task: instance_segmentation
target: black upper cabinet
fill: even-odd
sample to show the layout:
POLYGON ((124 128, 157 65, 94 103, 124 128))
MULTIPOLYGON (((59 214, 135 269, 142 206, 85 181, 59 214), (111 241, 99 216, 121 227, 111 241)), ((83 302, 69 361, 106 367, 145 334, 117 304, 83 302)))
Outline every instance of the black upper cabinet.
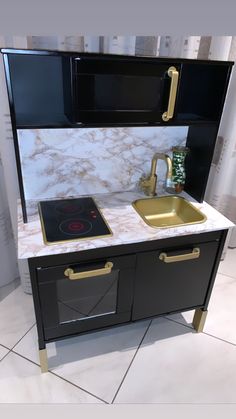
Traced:
POLYGON ((10 80, 10 84, 9 88, 12 94, 12 105, 17 127, 25 126, 30 127, 51 126, 51 127, 69 123, 64 112, 63 87, 61 56, 48 56, 24 54, 9 54, 5 61, 10 80))
POLYGON ((134 57, 121 57, 111 58, 108 56, 90 57, 84 56, 70 59, 65 58, 63 64, 64 86, 65 110, 68 117, 73 123, 86 124, 151 124, 162 123, 165 117, 163 115, 167 111, 171 93, 175 100, 177 93, 178 81, 181 65, 173 62, 173 66, 168 62, 157 63, 153 60, 134 57), (175 72, 174 77, 170 72, 172 68, 175 72), (175 84, 175 90, 173 93, 173 84, 175 84))
POLYGON ((186 160, 186 177, 185 190, 199 202, 203 201, 220 121, 233 62, 129 56, 70 52, 2 49, 4 60, 15 146, 21 196, 23 205, 24 223, 27 220, 22 176, 21 172, 16 128, 64 128, 124 126, 189 126, 186 146, 190 149, 186 160))
POLYGON ((198 62, 197 60, 181 61, 158 59, 130 57, 120 57, 112 58, 105 57, 79 57, 65 60, 64 69, 65 111, 68 117, 73 123, 86 124, 112 124, 189 125, 199 123, 216 122, 220 119, 230 72, 230 64, 219 62, 215 64, 198 62))
POLYGON ((3 50, 11 109, 17 128, 30 127, 72 127, 101 126, 192 125, 219 123, 232 66, 231 62, 160 58, 98 54, 45 51, 3 50))
POLYGON ((213 64, 210 62, 207 64, 202 64, 197 61, 193 63, 183 63, 182 67, 178 98, 176 105, 176 110, 175 114, 178 121, 188 122, 216 122, 220 119, 230 72, 230 68, 229 63, 218 62, 220 64, 213 64))

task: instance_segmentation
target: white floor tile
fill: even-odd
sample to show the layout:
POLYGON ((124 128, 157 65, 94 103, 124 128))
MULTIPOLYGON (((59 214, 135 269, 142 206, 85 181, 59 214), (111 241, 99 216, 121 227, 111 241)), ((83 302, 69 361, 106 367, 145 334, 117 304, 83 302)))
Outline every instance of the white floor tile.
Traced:
MULTIPOLYGON (((235 317, 236 303, 234 304, 236 300, 236 289, 231 280, 224 279, 223 275, 230 276, 236 278, 236 249, 228 249, 224 261, 220 262, 217 274, 208 309, 209 311, 204 332, 209 325, 210 329, 218 332, 220 331, 219 337, 230 340, 230 342, 235 343, 235 317), (227 323, 230 325, 234 324, 231 331, 225 322, 227 316, 227 323), (229 298, 230 302, 230 307, 228 307, 227 299, 229 298), (221 286, 222 281, 225 282, 225 287, 221 286)), ((182 324, 192 327, 192 321, 194 313, 194 310, 189 311, 172 315, 165 317, 177 321, 182 324)))
POLYGON ((35 317, 34 313, 32 296, 24 293, 22 287, 18 286, 15 290, 5 297, 0 303, 0 343, 11 349, 17 342, 29 329, 35 322, 35 317))
POLYGON ((37 366, 15 354, 11 353, 0 362, 0 403, 67 403, 102 403, 94 397, 59 378, 56 377, 49 373, 41 374, 40 368, 37 366))
POLYGON ((0 286, 0 303, 1 305, 1 301, 6 298, 6 296, 10 294, 12 292, 17 288, 20 286, 20 278, 17 278, 10 283, 3 286, 0 286))
POLYGON ((236 403, 236 347, 224 342, 206 335, 196 333, 190 329, 169 320, 161 318, 154 320, 132 364, 117 396, 114 403, 236 403))
POLYGON ((164 316, 165 318, 176 321, 177 322, 186 326, 193 328, 192 323, 193 318, 194 314, 194 310, 190 310, 192 311, 181 312, 183 313, 178 313, 170 315, 164 316))
POLYGON ((234 249, 229 249, 228 247, 225 258, 222 262, 220 262, 218 270, 219 273, 231 276, 235 278, 236 278, 236 248, 234 249))
MULTIPOLYGON (((68 339, 47 345, 48 358, 49 362, 49 369, 53 371, 60 376, 79 386, 106 401, 110 402, 117 390, 141 340, 150 321, 136 322, 138 323, 113 328, 68 339)), ((38 363, 38 353, 36 331, 34 327, 22 340, 14 349, 18 353, 20 353, 38 363)))
MULTIPOLYGON (((231 277, 221 274, 217 274, 215 282, 208 307, 208 313, 204 329, 204 333, 208 333, 212 335, 225 340, 236 345, 236 278, 231 277)), ((171 315, 166 317, 188 326, 192 327, 191 321, 192 322, 194 311, 187 312, 171 315)))
POLYGON ((0 360, 9 352, 8 349, 7 349, 0 345, 0 360))
POLYGON ((204 329, 204 332, 215 336, 230 342, 236 345, 236 278, 234 278, 220 274, 218 274, 215 283, 208 308, 208 313, 204 329))
MULTIPOLYGON (((39 357, 38 353, 39 353, 38 343, 38 339, 36 325, 23 337, 23 338, 14 348, 14 352, 15 352, 22 355, 31 360, 39 365, 39 357)), ((47 346, 47 350, 49 356, 49 353, 50 347, 54 345, 55 344, 48 344, 47 346)), ((50 365, 50 360, 49 362, 49 367, 50 365)))

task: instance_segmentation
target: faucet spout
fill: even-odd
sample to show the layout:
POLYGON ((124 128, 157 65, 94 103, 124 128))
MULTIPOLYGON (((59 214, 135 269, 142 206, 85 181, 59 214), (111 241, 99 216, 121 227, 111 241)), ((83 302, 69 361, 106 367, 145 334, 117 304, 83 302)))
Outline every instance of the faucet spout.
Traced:
POLYGON ((149 196, 155 196, 156 194, 157 175, 156 174, 157 160, 159 159, 165 161, 167 166, 166 179, 171 179, 172 175, 172 161, 170 157, 166 154, 162 153, 155 153, 152 159, 151 166, 151 170, 149 176, 140 178, 140 185, 144 192, 149 196))
POLYGON ((156 172, 157 162, 158 159, 165 161, 167 165, 167 172, 166 176, 168 179, 171 178, 172 174, 172 161, 170 157, 166 154, 162 153, 155 153, 152 159, 151 168, 151 174, 157 173, 156 172))

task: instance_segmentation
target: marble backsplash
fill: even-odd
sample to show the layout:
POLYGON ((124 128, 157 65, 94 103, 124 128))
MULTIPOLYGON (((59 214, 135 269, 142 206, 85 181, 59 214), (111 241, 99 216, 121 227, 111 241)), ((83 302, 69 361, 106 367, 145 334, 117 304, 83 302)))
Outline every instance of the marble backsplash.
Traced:
MULTIPOLYGON (((18 130, 19 145, 25 194, 26 200, 38 200, 94 194, 137 190, 138 182, 141 175, 150 171, 152 155, 156 152, 163 152, 171 155, 171 149, 173 145, 185 145, 188 127, 128 127, 123 128, 99 128, 57 129, 26 129, 18 130)), ((157 169, 158 181, 164 183, 166 168, 165 162, 159 160, 157 169)))

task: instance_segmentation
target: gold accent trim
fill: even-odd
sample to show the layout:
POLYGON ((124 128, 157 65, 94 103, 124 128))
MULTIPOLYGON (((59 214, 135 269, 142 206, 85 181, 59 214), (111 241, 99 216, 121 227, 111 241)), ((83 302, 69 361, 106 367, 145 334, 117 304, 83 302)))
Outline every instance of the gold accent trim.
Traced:
POLYGON ((165 253, 164 252, 160 253, 159 258, 162 261, 166 263, 178 262, 188 260, 196 259, 200 257, 200 249, 198 248, 193 248, 192 252, 191 253, 179 255, 169 256, 165 253))
POLYGON ((178 227, 202 223, 206 221, 207 217, 196 207, 190 202, 181 196, 171 195, 166 196, 143 198, 139 199, 132 202, 133 207, 146 224, 153 228, 165 228, 178 227), (186 209, 187 211, 188 217, 185 221, 181 222, 178 220, 174 220, 178 222, 173 222, 173 215, 177 211, 178 207, 178 203, 185 207, 185 219, 186 217, 186 209), (198 214, 198 219, 194 219, 187 209, 188 208, 194 210, 194 214, 198 214))
MULTIPOLYGON (((69 242, 77 242, 83 240, 93 240, 113 236, 113 233, 107 222, 100 209, 94 198, 93 198, 89 196, 84 196, 84 198, 87 197, 91 198, 95 204, 99 213, 107 227, 110 233, 103 235, 95 236, 80 238, 64 240, 56 241, 51 242, 47 241, 46 233, 43 218, 41 209, 40 202, 38 204, 38 208, 41 225, 42 230, 43 240, 45 244, 51 246, 49 245, 61 244, 69 242)), ((72 198, 62 198, 65 199, 74 199, 72 198)), ((58 201, 59 201, 63 199, 58 199, 58 201)), ((76 199, 78 198, 73 198, 76 199)))
POLYGON ((41 369, 42 374, 43 373, 48 372, 48 365, 47 352, 46 348, 42 350, 39 350, 39 357, 41 369))
POLYGON ((203 310, 199 308, 198 307, 195 311, 192 324, 193 324, 194 329, 199 333, 203 331, 206 319, 208 312, 207 310, 203 310))
POLYGON ((78 280, 91 277, 99 276, 103 275, 110 274, 113 267, 113 263, 111 262, 107 262, 104 267, 104 268, 97 269, 88 271, 80 272, 75 273, 73 269, 72 268, 68 268, 64 271, 64 275, 68 277, 68 279, 73 280, 78 280))
POLYGON ((141 177, 139 181, 139 185, 146 195, 153 196, 157 195, 156 194, 157 175, 156 174, 157 160, 159 159, 165 161, 167 166, 166 179, 171 179, 172 175, 172 161, 170 157, 166 154, 162 153, 155 153, 153 156, 151 164, 151 169, 150 173, 147 177, 143 176, 141 177))
POLYGON ((173 117, 175 104, 176 99, 177 89, 179 74, 175 67, 171 66, 168 70, 168 75, 171 79, 171 83, 170 90, 168 105, 167 111, 162 114, 162 120, 166 122, 173 117))

